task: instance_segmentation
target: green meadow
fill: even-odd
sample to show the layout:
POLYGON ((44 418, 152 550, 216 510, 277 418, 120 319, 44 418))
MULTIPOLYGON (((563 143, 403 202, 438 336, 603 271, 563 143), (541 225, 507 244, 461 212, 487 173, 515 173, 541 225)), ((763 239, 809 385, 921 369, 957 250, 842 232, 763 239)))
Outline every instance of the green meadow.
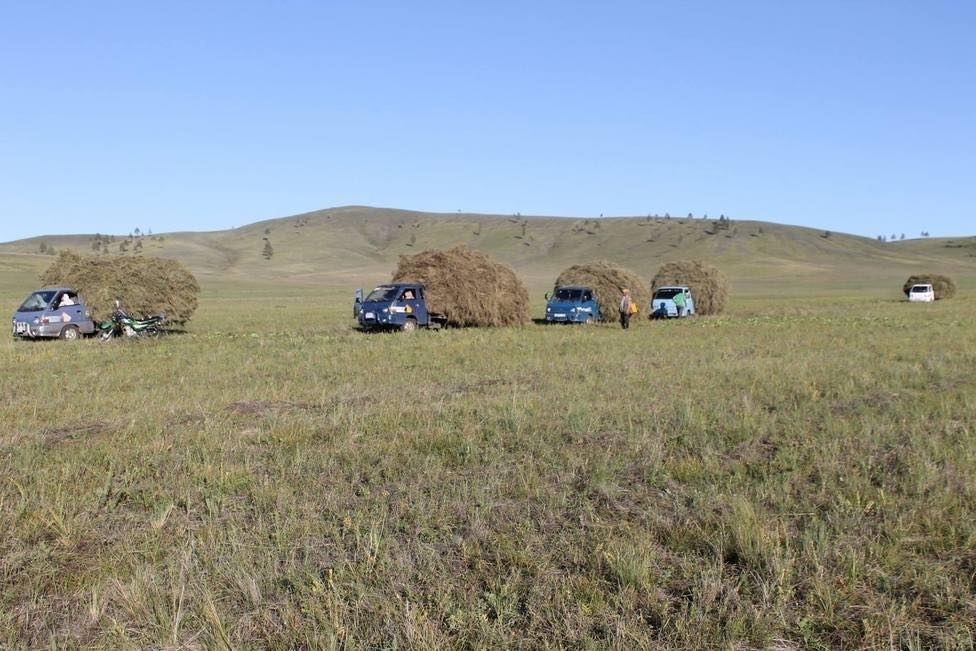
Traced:
MULTIPOLYGON (((976 640, 976 295, 966 285, 953 300, 909 305, 893 289, 859 278, 833 288, 775 279, 740 284, 727 315, 663 323, 642 321, 626 332, 612 326, 512 328, 368 335, 353 330, 349 288, 221 281, 206 275, 200 309, 185 331, 146 341, 22 342, 0 337, 0 648, 704 648, 973 648, 976 640)), ((36 269, 6 255, 0 276, 0 307, 10 313, 36 280, 36 269)), ((534 314, 542 312, 542 282, 534 284, 534 314)))

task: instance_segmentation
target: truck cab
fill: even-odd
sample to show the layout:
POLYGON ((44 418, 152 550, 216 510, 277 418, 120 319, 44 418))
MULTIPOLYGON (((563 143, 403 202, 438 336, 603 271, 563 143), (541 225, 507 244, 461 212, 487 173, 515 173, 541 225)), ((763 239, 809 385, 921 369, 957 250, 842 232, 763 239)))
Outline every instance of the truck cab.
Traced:
POLYGON ((556 287, 551 294, 546 294, 547 303, 545 317, 547 323, 593 323, 602 319, 601 310, 590 287, 573 285, 556 287))
POLYGON ((695 314, 694 300, 690 288, 686 286, 664 286, 656 289, 651 300, 650 319, 663 318, 688 317, 695 314), (680 315, 675 299, 679 294, 683 295, 685 306, 680 315))
POLYGON ((89 312, 78 292, 71 287, 44 287, 30 294, 15 312, 12 319, 12 333, 14 337, 34 339, 41 338, 59 338, 67 340, 75 340, 84 335, 93 334, 95 327, 89 312))
POLYGON ((361 298, 361 291, 357 291, 355 306, 357 320, 364 330, 399 330, 408 332, 421 328, 432 328, 437 329, 443 326, 446 320, 443 316, 430 313, 427 306, 424 285, 415 283, 391 283, 375 287, 365 298, 361 298))
POLYGON ((935 300, 934 287, 930 284, 916 284, 909 288, 907 295, 908 301, 913 302, 932 302, 935 300))

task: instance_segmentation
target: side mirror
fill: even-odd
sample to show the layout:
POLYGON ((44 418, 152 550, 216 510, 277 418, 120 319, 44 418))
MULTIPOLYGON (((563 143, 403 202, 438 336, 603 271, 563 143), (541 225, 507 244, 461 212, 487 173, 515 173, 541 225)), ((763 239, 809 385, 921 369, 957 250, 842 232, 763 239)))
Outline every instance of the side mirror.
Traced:
POLYGON ((546 301, 550 300, 550 293, 548 292, 546 292, 544 296, 546 301))

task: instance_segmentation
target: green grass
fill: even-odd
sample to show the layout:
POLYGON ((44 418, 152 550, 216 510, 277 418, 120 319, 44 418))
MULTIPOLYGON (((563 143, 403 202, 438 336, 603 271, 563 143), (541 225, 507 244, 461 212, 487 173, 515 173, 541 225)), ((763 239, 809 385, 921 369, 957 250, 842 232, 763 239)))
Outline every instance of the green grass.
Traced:
MULTIPOLYGON (((411 336, 361 334, 350 329, 348 291, 209 284, 189 332, 149 342, 0 342, 0 523, 0 647, 203 648, 507 647, 973 648, 976 635, 976 331, 973 293, 930 305, 911 305, 866 290, 849 289, 842 298, 802 298, 785 286, 737 299, 726 317, 638 325, 627 332, 608 326, 419 332, 411 336)), ((9 311, 24 292, 23 279, 5 281, 2 305, 9 311)))

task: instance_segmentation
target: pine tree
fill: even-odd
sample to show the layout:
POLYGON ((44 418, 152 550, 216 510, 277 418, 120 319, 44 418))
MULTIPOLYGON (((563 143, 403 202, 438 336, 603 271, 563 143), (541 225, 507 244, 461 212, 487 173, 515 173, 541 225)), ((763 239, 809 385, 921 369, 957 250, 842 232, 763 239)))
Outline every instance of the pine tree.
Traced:
POLYGON ((265 243, 262 251, 262 255, 266 260, 270 260, 273 256, 274 252, 273 248, 269 240, 265 239, 265 243))

